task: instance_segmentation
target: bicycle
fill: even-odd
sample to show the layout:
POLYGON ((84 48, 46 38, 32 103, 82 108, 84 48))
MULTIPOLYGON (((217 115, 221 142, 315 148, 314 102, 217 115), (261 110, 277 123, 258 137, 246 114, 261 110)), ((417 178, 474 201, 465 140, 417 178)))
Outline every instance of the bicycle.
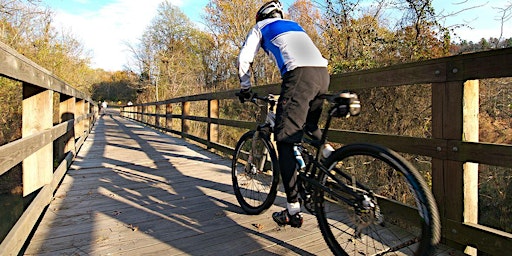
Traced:
MULTIPOLYGON (((375 144, 359 143, 344 145, 328 155, 323 154, 332 118, 354 116, 359 114, 360 104, 356 94, 343 92, 339 94, 323 96, 331 105, 321 138, 305 138, 294 147, 297 163, 300 196, 305 209, 316 216, 323 237, 332 252, 336 255, 381 255, 389 253, 412 255, 431 255, 440 239, 440 222, 437 208, 433 195, 420 174, 411 163, 392 150, 375 144)), ((262 98, 255 94, 249 101, 261 107, 258 101, 269 105, 266 120, 254 129, 242 135, 235 148, 232 160, 232 180, 235 195, 242 209, 248 214, 259 214, 267 210, 273 203, 276 197, 279 180, 279 167, 276 151, 270 139, 275 121, 275 108, 277 101, 272 94, 262 98)))

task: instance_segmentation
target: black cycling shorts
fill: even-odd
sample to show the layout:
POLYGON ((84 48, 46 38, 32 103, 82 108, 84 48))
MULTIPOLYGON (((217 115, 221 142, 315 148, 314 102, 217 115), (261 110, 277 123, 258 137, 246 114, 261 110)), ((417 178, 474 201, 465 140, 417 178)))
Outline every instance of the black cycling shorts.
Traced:
POLYGON ((306 124, 310 127, 316 127, 321 116, 323 101, 322 99, 317 99, 317 96, 327 93, 329 85, 330 79, 327 68, 323 67, 300 67, 288 72, 283 75, 283 79, 281 87, 281 92, 276 111, 275 140, 283 142, 292 143, 300 142, 303 135, 303 129, 306 124))

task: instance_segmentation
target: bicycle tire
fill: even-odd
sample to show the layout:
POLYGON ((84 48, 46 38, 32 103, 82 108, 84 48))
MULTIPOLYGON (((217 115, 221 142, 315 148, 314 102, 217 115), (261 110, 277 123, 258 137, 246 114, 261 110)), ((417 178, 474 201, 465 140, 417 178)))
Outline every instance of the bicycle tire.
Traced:
POLYGON ((389 253, 408 255, 432 255, 440 239, 440 223, 438 210, 433 196, 424 179, 414 166, 398 154, 391 150, 380 146, 369 144, 351 144, 337 150, 325 161, 325 165, 334 178, 322 172, 318 177, 321 184, 332 189, 329 193, 317 188, 315 192, 315 205, 318 223, 325 240, 332 252, 336 255, 381 255, 389 253), (361 209, 350 206, 342 200, 336 200, 330 193, 335 192, 342 193, 337 182, 344 182, 353 189, 362 191, 369 188, 376 196, 374 203, 379 207, 361 209), (350 181, 340 175, 340 169, 350 174, 350 181))
POLYGON ((242 136, 236 145, 232 160, 232 182, 235 195, 237 200, 241 207, 247 214, 254 215, 259 214, 267 210, 273 203, 276 197, 279 180, 279 164, 277 159, 277 155, 272 143, 264 136, 255 135, 255 131, 249 131, 242 136), (255 150, 252 149, 255 137, 257 140, 255 144, 255 150), (253 163, 259 161, 257 165, 253 163), (255 155, 253 151, 257 151, 255 155))

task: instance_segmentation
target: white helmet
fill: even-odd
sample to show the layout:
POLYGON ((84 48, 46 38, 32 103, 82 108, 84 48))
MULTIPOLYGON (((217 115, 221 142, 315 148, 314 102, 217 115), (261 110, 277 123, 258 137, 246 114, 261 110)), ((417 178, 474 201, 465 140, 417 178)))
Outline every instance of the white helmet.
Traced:
POLYGON ((278 17, 283 18, 283 8, 281 4, 278 0, 274 0, 264 4, 258 11, 256 15, 256 22, 269 18, 276 18, 278 17))

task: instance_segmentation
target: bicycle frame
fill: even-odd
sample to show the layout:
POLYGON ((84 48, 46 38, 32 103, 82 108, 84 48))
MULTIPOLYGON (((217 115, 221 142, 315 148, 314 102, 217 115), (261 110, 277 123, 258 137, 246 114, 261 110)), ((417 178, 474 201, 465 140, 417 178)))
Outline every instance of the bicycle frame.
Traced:
MULTIPOLYGON (((323 236, 332 252, 336 254, 357 253, 361 244, 370 253, 398 252, 403 248, 422 255, 431 254, 440 238, 440 224, 434 199, 421 175, 407 160, 391 150, 375 144, 363 143, 348 144, 332 152, 330 156, 324 156, 322 150, 327 141, 332 118, 345 117, 359 114, 360 102, 355 94, 343 92, 339 94, 319 96, 331 103, 325 126, 317 138, 306 131, 307 136, 294 145, 294 153, 299 167, 297 171, 298 190, 302 206, 316 217, 323 236), (393 231, 381 229, 386 219, 394 228, 404 228, 408 232, 404 239, 387 239, 393 231), (389 206, 396 201, 399 206, 396 213, 389 206), (347 239, 354 242, 345 248, 347 239), (387 203, 379 204, 382 198, 387 203), (418 247, 409 247, 418 242, 418 247), (360 240, 364 236, 369 239, 360 240), (350 219, 346 219, 346 213, 350 219)), ((249 214, 259 214, 271 207, 278 192, 277 188, 279 181, 279 161, 275 147, 270 138, 274 128, 275 114, 274 109, 277 102, 271 97, 258 97, 254 94, 249 101, 261 107, 266 106, 256 101, 261 100, 270 105, 264 122, 258 124, 255 130, 246 132, 238 142, 233 155, 232 170, 233 185, 236 197, 244 211, 249 214), (243 163, 246 158, 245 173, 240 167, 239 162, 243 163)))
MULTIPOLYGON (((328 115, 324 129, 320 141, 304 138, 302 142, 310 145, 314 147, 316 151, 314 155, 309 152, 304 152, 308 157, 309 162, 304 171, 299 171, 299 177, 303 180, 316 187, 319 188, 338 199, 343 201, 351 206, 357 206, 357 202, 364 196, 356 190, 339 179, 328 170, 326 166, 320 161, 321 157, 321 146, 327 141, 327 137, 331 122, 333 116, 328 115), (318 170, 322 172, 332 179, 336 181, 340 186, 339 190, 350 195, 354 199, 350 199, 345 196, 341 195, 337 192, 326 186, 321 184, 315 177, 318 177, 318 170)), ((354 180, 353 177, 337 168, 333 168, 333 170, 348 180, 354 180)), ((369 190, 365 185, 356 182, 357 187, 369 190)))
MULTIPOLYGON (((325 126, 321 136, 320 140, 316 140, 304 138, 300 144, 305 143, 314 147, 316 151, 314 155, 309 152, 302 151, 307 155, 309 162, 305 169, 306 170, 299 171, 298 176, 304 181, 328 193, 338 199, 343 201, 351 206, 357 206, 358 202, 365 196, 357 190, 347 184, 328 171, 326 167, 320 162, 321 156, 321 147, 327 140, 328 133, 332 119, 332 114, 328 114, 325 126), (328 187, 322 184, 316 179, 318 170, 326 174, 330 178, 336 181, 340 186, 339 191, 349 194, 351 198, 342 195, 328 187)), ((259 124, 253 138, 257 138, 265 127, 269 127, 272 133, 275 122, 275 109, 276 101, 270 93, 268 97, 258 97, 256 94, 250 101, 259 106, 255 100, 261 100, 269 104, 267 115, 264 124, 259 124)), ((350 175, 335 167, 334 170, 347 180, 354 180, 350 175)), ((363 184, 356 182, 355 186, 368 190, 363 184)), ((265 158, 260 161, 260 168, 265 162, 265 158)), ((333 112, 332 110, 338 107, 336 104, 331 109, 329 113, 333 112)), ((256 150, 253 143, 253 153, 256 150)))

